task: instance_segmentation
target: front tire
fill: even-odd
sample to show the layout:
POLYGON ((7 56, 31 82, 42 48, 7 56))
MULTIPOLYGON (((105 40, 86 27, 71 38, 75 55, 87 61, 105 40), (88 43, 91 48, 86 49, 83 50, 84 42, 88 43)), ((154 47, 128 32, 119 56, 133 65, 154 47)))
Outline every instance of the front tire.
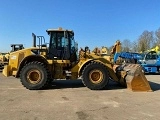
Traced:
POLYGON ((31 62, 25 65, 22 69, 20 75, 21 82, 23 86, 30 90, 36 90, 41 89, 48 85, 49 80, 48 79, 48 74, 47 69, 43 63, 37 62, 33 61, 35 62, 31 62))
POLYGON ((99 63, 95 62, 92 62, 88 64, 84 69, 82 73, 82 81, 86 87, 87 87, 92 90, 99 90, 103 89, 107 86, 109 81, 109 77, 107 68, 103 65, 99 63))

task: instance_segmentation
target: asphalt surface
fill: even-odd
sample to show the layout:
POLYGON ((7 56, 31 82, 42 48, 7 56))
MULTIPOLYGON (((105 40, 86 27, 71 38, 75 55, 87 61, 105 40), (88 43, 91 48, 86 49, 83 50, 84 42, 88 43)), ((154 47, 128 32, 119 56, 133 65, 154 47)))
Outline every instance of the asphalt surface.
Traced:
POLYGON ((13 77, 4 77, 0 72, 0 120, 159 120, 160 118, 160 75, 146 75, 147 78, 154 92, 133 92, 125 88, 119 87, 117 83, 111 82, 106 90, 97 91, 93 91, 83 86, 81 80, 77 80, 73 81, 69 80, 63 81, 65 80, 57 81, 53 82, 52 86, 45 90, 41 90, 31 91, 24 88, 21 84, 19 80, 13 77))

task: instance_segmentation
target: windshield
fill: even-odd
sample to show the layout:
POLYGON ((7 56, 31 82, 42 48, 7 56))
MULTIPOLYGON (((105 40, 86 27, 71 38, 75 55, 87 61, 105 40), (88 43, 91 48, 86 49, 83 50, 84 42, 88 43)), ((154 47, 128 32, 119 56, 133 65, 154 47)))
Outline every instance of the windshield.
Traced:
POLYGON ((71 51, 75 51, 75 43, 74 36, 70 36, 71 42, 71 51))
POLYGON ((71 53, 75 53, 73 52, 77 51, 78 47, 75 41, 74 37, 74 33, 73 32, 69 32, 69 36, 71 41, 71 53))
POLYGON ((146 58, 144 59, 148 60, 152 60, 157 58, 158 57, 156 52, 154 51, 152 51, 146 54, 146 58))

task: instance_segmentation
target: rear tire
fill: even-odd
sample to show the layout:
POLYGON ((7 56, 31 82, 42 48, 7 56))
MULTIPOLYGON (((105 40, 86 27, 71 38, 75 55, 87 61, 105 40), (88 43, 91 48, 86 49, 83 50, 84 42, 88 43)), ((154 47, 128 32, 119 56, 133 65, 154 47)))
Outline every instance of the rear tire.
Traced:
POLYGON ((109 80, 109 76, 107 68, 103 65, 99 63, 95 62, 91 62, 93 63, 89 63, 84 69, 82 73, 82 81, 85 86, 92 90, 100 90, 105 88, 108 84, 109 80))
POLYGON ((38 62, 34 61, 35 62, 31 62, 25 65, 22 69, 20 75, 21 82, 23 86, 30 90, 36 90, 41 89, 47 86, 49 81, 48 79, 49 75, 48 77, 48 73, 47 69, 43 63, 38 62))

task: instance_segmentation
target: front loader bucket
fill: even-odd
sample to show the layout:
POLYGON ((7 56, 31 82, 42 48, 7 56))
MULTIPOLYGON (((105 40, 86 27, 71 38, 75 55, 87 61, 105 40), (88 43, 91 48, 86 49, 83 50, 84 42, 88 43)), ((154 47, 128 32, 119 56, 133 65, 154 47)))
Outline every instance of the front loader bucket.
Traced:
POLYGON ((142 71, 142 67, 138 64, 127 64, 129 65, 125 65, 123 68, 124 71, 128 71, 126 73, 125 79, 127 87, 127 89, 129 89, 133 91, 152 91, 148 81, 147 80, 143 72, 142 71))

